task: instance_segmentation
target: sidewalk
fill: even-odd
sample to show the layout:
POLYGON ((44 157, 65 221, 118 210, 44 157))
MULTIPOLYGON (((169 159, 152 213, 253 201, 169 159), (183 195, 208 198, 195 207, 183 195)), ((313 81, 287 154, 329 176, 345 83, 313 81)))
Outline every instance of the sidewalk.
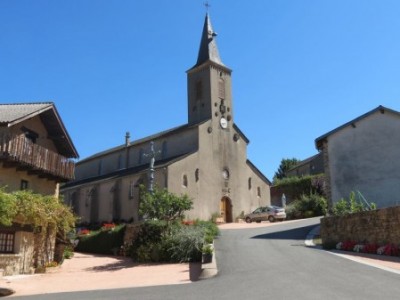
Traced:
POLYGON ((91 254, 75 253, 74 257, 65 261, 61 266, 51 269, 45 274, 7 276, 0 279, 0 287, 5 288, 12 289, 17 292, 9 297, 18 296, 40 294, 95 290, 164 285, 185 284, 190 283, 190 275, 189 264, 136 264, 132 262, 131 258, 96 255, 91 254))

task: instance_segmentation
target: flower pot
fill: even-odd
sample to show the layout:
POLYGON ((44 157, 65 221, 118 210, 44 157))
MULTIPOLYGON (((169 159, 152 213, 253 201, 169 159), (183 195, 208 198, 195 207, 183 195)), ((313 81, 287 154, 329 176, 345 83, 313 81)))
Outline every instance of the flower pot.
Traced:
POLYGON ((213 262, 212 261, 212 253, 205 253, 207 254, 202 254, 202 263, 204 264, 213 262))

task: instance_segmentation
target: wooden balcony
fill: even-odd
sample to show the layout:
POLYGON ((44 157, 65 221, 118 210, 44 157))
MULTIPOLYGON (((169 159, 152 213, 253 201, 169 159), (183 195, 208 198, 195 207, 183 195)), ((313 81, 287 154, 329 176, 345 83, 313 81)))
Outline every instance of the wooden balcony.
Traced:
POLYGON ((39 145, 35 144, 24 136, 7 137, 6 135, 0 135, 0 159, 3 163, 3 167, 15 167, 19 170, 25 170, 32 174, 36 174, 40 177, 46 178, 62 182, 65 182, 74 179, 74 173, 75 163, 71 160, 39 145))

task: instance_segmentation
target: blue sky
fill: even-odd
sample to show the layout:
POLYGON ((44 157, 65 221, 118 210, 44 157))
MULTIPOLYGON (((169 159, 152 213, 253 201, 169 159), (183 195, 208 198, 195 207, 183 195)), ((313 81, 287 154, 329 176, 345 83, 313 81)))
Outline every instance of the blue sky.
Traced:
MULTIPOLYGON (((37 0, 0 0, 0 103, 54 101, 81 158, 124 143, 125 131, 130 131, 133 140, 187 123, 186 71, 195 64, 205 15, 204 0, 120 0, 116 1, 90 0, 49 1, 37 0)), ((400 112, 400 0, 254 0, 250 1, 226 0, 210 1, 210 14, 214 29, 218 34, 217 41, 222 61, 233 70, 234 121, 251 141, 248 148, 248 157, 267 177, 272 178, 282 158, 306 158, 317 153, 314 144, 316 138, 382 104, 400 112)))

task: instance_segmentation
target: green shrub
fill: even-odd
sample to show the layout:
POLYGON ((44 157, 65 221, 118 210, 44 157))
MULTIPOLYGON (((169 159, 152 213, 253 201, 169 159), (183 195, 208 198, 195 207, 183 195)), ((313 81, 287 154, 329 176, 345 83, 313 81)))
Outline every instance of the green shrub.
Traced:
POLYGON ((373 210, 377 208, 375 203, 370 203, 366 200, 364 198, 360 192, 358 191, 357 192, 351 191, 348 199, 343 198, 337 202, 333 205, 332 210, 333 215, 340 216, 353 213, 371 210, 373 210))
POLYGON ((195 220, 195 226, 202 228, 204 230, 204 234, 213 238, 213 239, 220 234, 220 232, 218 226, 214 223, 210 221, 195 220))
POLYGON ((74 252, 72 248, 73 247, 68 246, 66 247, 65 247, 63 255, 64 260, 65 259, 69 259, 73 257, 74 256, 74 252))
POLYGON ((204 231, 202 227, 198 226, 181 226, 169 237, 171 245, 170 252, 172 260, 178 262, 197 262, 201 261, 202 255, 202 249, 204 242, 204 231))
POLYGON ((102 231, 101 230, 92 232, 88 235, 80 236, 78 237, 79 241, 77 246, 76 246, 75 250, 81 252, 103 254, 113 254, 113 248, 120 248, 123 244, 123 240, 125 229, 125 225, 117 225, 114 230, 102 231))
POLYGON ((291 177, 287 177, 282 179, 277 180, 274 186, 280 194, 284 193, 289 199, 299 199, 303 195, 315 194, 324 195, 324 184, 325 178, 323 174, 317 175, 311 175, 299 177, 295 176, 291 177))
POLYGON ((287 219, 291 219, 308 218, 312 217, 317 216, 325 215, 327 211, 327 202, 325 198, 321 195, 314 193, 309 194, 311 195, 301 195, 300 198, 289 204, 286 208, 287 219))

